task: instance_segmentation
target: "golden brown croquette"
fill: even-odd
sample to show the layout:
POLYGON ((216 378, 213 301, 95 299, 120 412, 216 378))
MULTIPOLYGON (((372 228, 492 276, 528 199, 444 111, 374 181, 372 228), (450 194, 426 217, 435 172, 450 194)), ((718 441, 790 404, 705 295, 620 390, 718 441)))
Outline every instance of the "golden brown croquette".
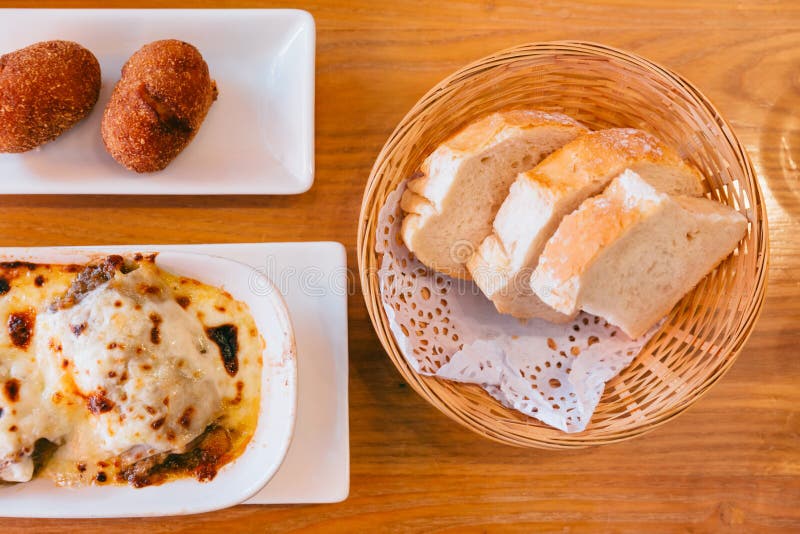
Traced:
POLYGON ((22 152, 30 150, 56 138, 88 115, 97 101, 101 84, 100 64, 91 52, 77 43, 65 41, 48 41, 34 44, 25 48, 0 56, 0 152, 22 152))
POLYGON ((132 55, 122 69, 122 75, 105 110, 102 123, 102 135, 107 150, 115 160, 129 169, 142 173, 162 170, 189 144, 199 129, 217 95, 216 83, 210 78, 207 64, 195 46, 176 40, 163 40, 148 44, 132 55))

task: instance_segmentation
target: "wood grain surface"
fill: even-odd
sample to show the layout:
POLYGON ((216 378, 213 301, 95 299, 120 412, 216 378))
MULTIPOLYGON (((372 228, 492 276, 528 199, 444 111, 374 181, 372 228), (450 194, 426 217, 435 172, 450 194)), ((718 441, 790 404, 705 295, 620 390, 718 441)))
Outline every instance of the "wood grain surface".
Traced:
POLYGON ((758 325, 734 367, 700 402, 674 421, 645 436, 625 443, 574 452, 520 450, 489 442, 451 422, 406 387, 374 337, 358 287, 349 298, 352 491, 348 500, 336 505, 292 506, 243 506, 205 515, 141 520, 85 521, 1 520, 0 532, 37 532, 135 530, 156 532, 369 531, 520 531, 617 532, 800 531, 800 170, 800 2, 791 0, 756 2, 731 0, 634 2, 621 0, 579 2, 380 0, 292 3, 114 0, 107 2, 0 2, 1 7, 299 7, 312 12, 317 23, 316 183, 309 193, 291 197, 0 197, 0 245, 44 245, 334 240, 347 244, 350 267, 355 269, 355 235, 362 189, 376 155, 399 119, 429 87, 462 65, 498 49, 525 42, 558 39, 587 39, 625 48, 668 66, 692 80, 730 121, 752 157, 768 202, 771 250, 767 303, 758 325))

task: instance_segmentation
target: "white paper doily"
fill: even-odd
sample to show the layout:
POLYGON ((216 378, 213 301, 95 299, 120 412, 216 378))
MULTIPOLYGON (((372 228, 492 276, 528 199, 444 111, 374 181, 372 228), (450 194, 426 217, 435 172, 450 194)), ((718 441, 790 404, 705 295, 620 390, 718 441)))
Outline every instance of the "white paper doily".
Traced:
POLYGON ((502 404, 566 432, 578 432, 585 429, 599 401, 606 383, 628 366, 659 326, 640 339, 632 340, 621 331, 598 317, 582 313, 571 323, 558 325, 535 319, 524 321, 499 314, 473 282, 455 279, 430 270, 415 259, 400 237, 402 215, 399 203, 407 182, 403 182, 388 198, 379 215, 376 250, 383 255, 378 275, 382 300, 394 336, 404 357, 418 373, 455 381, 478 384, 502 404))

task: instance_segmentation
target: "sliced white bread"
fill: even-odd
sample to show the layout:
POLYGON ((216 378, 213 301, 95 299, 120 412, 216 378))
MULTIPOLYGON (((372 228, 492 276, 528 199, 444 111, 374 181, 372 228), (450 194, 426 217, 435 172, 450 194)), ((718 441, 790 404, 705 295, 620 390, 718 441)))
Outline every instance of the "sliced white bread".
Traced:
POLYGON ((627 168, 634 170, 660 191, 691 196, 701 195, 704 189, 702 176, 696 169, 683 161, 676 152, 652 135, 641 130, 618 128, 587 133, 562 147, 533 169, 518 176, 498 212, 493 225, 493 232, 482 243, 467 265, 473 279, 500 312, 523 318, 538 317, 557 322, 569 320, 572 316, 555 313, 530 291, 530 278, 545 244, 565 215, 577 208, 585 199, 602 191, 611 180, 627 168))
POLYGON ((424 265, 450 276, 469 279, 469 275, 464 264, 485 237, 490 233, 493 219, 511 184, 518 173, 531 168, 556 149, 586 131, 584 127, 566 115, 529 110, 511 110, 493 113, 471 124, 437 148, 422 164, 420 177, 410 180, 401 201, 401 207, 407 214, 402 223, 402 237, 406 245, 424 265))
POLYGON ((562 313, 570 315, 582 310, 597 315, 618 326, 632 338, 639 337, 666 315, 678 301, 734 249, 746 232, 747 222, 743 215, 729 207, 706 198, 667 195, 659 192, 635 172, 625 170, 602 194, 587 200, 574 212, 566 216, 545 247, 531 281, 532 290, 546 303, 562 313))

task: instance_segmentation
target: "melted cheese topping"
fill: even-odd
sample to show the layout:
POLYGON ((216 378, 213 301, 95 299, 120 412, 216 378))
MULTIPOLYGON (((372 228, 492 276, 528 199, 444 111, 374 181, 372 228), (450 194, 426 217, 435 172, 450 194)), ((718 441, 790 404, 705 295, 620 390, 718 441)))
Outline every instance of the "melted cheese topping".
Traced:
POLYGON ((171 459, 173 465, 181 465, 179 454, 188 455, 194 447, 202 446, 210 428, 224 428, 223 448, 212 455, 215 465, 195 465, 201 461, 209 462, 207 454, 195 455, 191 469, 175 470, 174 477, 195 474, 200 478, 212 478, 217 468, 239 455, 253 434, 258 416, 263 343, 247 307, 220 289, 162 271, 150 260, 141 260, 136 269, 126 274, 117 269, 109 280, 80 295, 76 302, 60 307, 52 305, 75 282, 80 266, 65 266, 0 264, 0 297, 0 317, 7 320, 0 339, 0 481, 27 481, 33 476, 36 452, 44 439, 59 446, 41 472, 61 484, 101 483, 126 479, 138 486, 162 482, 170 473, 151 478, 141 467, 134 478, 132 466, 144 459, 171 459))

